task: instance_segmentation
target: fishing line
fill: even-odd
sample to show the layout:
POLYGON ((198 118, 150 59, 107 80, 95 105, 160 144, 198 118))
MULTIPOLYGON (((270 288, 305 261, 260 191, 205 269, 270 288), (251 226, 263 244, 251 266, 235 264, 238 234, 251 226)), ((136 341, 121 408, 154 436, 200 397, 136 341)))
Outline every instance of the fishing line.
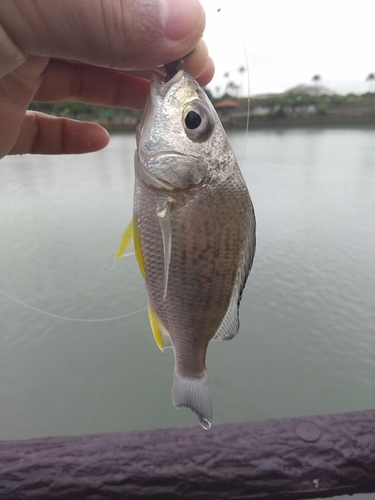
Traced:
MULTIPOLYGON (((143 307, 135 311, 121 315, 112 317, 92 319, 94 318, 76 318, 49 312, 28 304, 21 300, 0 289, 0 293, 12 301, 30 310, 49 317, 67 321, 81 322, 86 323, 93 323, 113 321, 126 318, 139 313, 147 309, 147 307, 143 307)), ((244 163, 245 154, 247 146, 247 142, 249 129, 250 113, 250 80, 249 67, 246 48, 242 37, 239 36, 243 51, 246 64, 247 72, 247 114, 245 135, 245 139, 243 148, 241 165, 244 163)), ((121 257, 128 257, 135 254, 133 252, 129 252, 121 257)), ((214 8, 216 12, 220 12, 221 9, 214 8)))
POLYGON ((16 303, 36 312, 40 313, 47 316, 63 320, 66 320, 78 322, 84 322, 88 323, 101 322, 112 321, 125 318, 139 313, 147 309, 147 307, 144 307, 135 311, 122 315, 113 317, 105 318, 91 319, 87 319, 75 318, 56 314, 45 311, 35 307, 20 300, 16 298, 4 291, 4 290, 0 289, 0 293, 16 303))
MULTIPOLYGON (((246 67, 246 79, 245 84, 247 88, 245 89, 247 96, 246 116, 245 139, 241 148, 240 146, 237 157, 239 165, 242 166, 244 163, 248 141, 248 136, 250 125, 250 112, 251 104, 250 93, 251 89, 250 80, 250 70, 245 42, 242 33, 243 28, 238 26, 238 16, 231 15, 234 6, 226 4, 222 1, 216 0, 203 0, 206 12, 206 28, 205 35, 213 38, 212 46, 208 45, 209 52, 213 51, 214 60, 220 61, 220 51, 223 50, 222 40, 217 38, 220 31, 227 33, 226 40, 230 39, 233 47, 231 52, 243 53, 241 64, 246 67)), ((207 85, 212 88, 214 81, 207 85)), ((219 69, 223 70, 226 69, 222 67, 219 69)), ((243 115, 241 114, 241 120, 243 115)))
POLYGON ((243 164, 246 151, 248 136, 249 131, 250 115, 250 107, 251 103, 250 98, 250 74, 248 61, 246 47, 244 43, 243 39, 240 35, 240 39, 244 54, 246 64, 247 72, 246 70, 247 76, 247 117, 246 121, 245 140, 242 155, 242 161, 241 163, 243 164))

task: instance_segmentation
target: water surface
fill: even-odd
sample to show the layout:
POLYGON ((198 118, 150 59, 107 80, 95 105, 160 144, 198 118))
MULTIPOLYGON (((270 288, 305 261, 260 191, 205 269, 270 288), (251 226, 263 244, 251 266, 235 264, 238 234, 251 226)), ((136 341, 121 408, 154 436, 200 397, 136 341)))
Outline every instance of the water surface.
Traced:
MULTIPOLYGON (((242 300, 240 334, 229 343, 211 343, 207 361, 213 397, 214 424, 368 409, 374 406, 375 280, 375 130, 365 129, 332 129, 252 131, 246 140, 244 132, 228 134, 238 157, 254 203, 257 220, 257 251, 253 268, 242 300)), ((133 257, 123 259, 111 270, 118 243, 132 212, 134 135, 115 135, 105 151, 82 156, 28 156, 4 158, 0 164, 0 289, 32 307, 63 317, 90 320, 124 316, 146 306, 146 293, 133 257)), ((169 349, 162 355, 152 338, 146 311, 111 321, 75 321, 49 316, 24 306, 0 292, 0 439, 18 439, 54 435, 69 435, 197 425, 195 416, 187 410, 175 410, 171 401, 173 354, 169 349)))

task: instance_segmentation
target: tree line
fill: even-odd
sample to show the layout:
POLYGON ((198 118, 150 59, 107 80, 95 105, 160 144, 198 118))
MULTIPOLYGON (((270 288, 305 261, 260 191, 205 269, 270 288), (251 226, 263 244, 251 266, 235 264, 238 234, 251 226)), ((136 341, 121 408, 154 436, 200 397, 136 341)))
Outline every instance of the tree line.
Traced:
MULTIPOLYGON (((63 102, 52 103, 32 102, 30 109, 54 115, 109 123, 112 122, 128 122, 132 125, 137 124, 141 118, 142 112, 123 108, 110 108, 72 101, 61 101, 63 102)), ((341 95, 337 94, 330 96, 322 96, 306 94, 276 94, 265 97, 256 97, 252 100, 256 105, 274 108, 277 107, 288 107, 294 110, 311 105, 317 106, 318 112, 324 113, 327 106, 337 106, 347 104, 352 105, 360 102, 366 99, 367 94, 359 95, 355 94, 341 95)), ((241 83, 237 83, 230 78, 230 73, 225 71, 224 76, 226 83, 223 90, 218 86, 215 87, 215 96, 209 88, 205 89, 211 101, 214 103, 223 99, 228 98, 236 99, 241 104, 246 105, 248 98, 238 97, 245 93, 244 84, 244 77, 246 70, 245 66, 240 66, 237 71, 241 77, 241 83)), ((375 73, 369 73, 366 79, 369 84, 369 94, 375 93, 375 73)), ((321 75, 315 74, 311 79, 314 84, 318 85, 322 80, 321 75)))

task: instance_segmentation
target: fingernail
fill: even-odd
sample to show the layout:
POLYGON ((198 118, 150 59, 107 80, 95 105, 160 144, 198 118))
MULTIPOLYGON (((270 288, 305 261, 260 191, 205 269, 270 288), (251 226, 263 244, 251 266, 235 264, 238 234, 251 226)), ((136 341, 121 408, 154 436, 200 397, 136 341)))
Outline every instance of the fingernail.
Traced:
POLYGON ((179 40, 187 37, 191 32, 196 31, 198 23, 202 25, 202 32, 204 27, 204 12, 202 7, 198 0, 161 0, 161 17, 164 27, 164 33, 167 38, 171 40, 179 40))

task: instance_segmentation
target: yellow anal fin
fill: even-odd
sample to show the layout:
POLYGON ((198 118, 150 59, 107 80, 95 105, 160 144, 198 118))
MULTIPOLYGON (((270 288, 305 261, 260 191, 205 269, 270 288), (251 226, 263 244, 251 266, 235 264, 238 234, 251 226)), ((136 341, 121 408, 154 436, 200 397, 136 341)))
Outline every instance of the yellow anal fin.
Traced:
POLYGON ((126 250, 130 244, 133 238, 133 218, 132 218, 129 223, 124 232, 118 249, 115 257, 115 261, 119 260, 122 256, 123 257, 126 250))
POLYGON ((152 331, 157 345, 161 351, 164 351, 164 346, 162 330, 161 324, 156 314, 150 306, 148 306, 148 314, 152 331))

